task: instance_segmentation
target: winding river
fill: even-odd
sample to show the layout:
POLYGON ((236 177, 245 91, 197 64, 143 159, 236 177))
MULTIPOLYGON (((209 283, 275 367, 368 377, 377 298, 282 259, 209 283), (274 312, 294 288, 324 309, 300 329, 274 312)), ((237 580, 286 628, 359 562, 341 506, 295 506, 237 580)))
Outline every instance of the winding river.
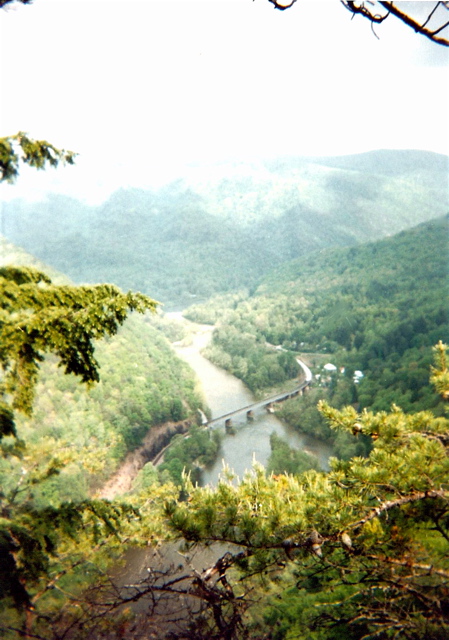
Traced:
MULTIPOLYGON (((245 414, 233 419, 234 434, 225 434, 224 424, 213 428, 222 430, 224 436, 218 460, 203 472, 203 484, 216 484, 225 464, 241 478, 246 470, 251 469, 254 460, 265 466, 270 455, 270 435, 274 432, 286 440, 291 447, 304 450, 317 456, 323 468, 327 468, 327 461, 332 452, 330 447, 318 440, 304 434, 300 434, 278 420, 274 415, 267 413, 265 409, 254 412, 254 419, 248 422, 245 414)), ((212 337, 213 327, 207 325, 194 325, 197 329, 189 346, 175 345, 176 353, 191 366, 201 383, 206 401, 212 411, 212 418, 218 417, 255 402, 255 398, 240 380, 213 364, 200 354, 212 337)))
MULTIPOLYGON (((322 466, 326 468, 331 449, 320 441, 298 433, 282 423, 273 415, 262 409, 254 413, 254 419, 248 423, 245 414, 233 420, 234 435, 226 434, 224 425, 214 427, 222 430, 224 436, 219 457, 214 464, 203 472, 203 485, 215 485, 223 468, 223 464, 227 464, 240 477, 251 468, 254 459, 265 466, 270 454, 270 435, 274 432, 286 439, 291 446, 305 450, 316 455, 319 459, 322 466)), ((211 338, 213 326, 193 325, 197 328, 190 346, 173 345, 177 354, 191 366, 201 383, 205 399, 211 410, 213 417, 219 417, 239 408, 252 404, 255 400, 252 394, 240 380, 214 365, 201 355, 200 351, 205 347, 211 338)), ((167 544, 156 550, 152 548, 143 548, 128 549, 124 556, 125 562, 123 566, 115 569, 113 576, 119 585, 137 582, 148 577, 148 567, 161 566, 165 568, 173 564, 182 568, 183 572, 191 571, 191 562, 198 568, 208 566, 217 559, 217 551, 215 547, 201 548, 196 551, 197 555, 189 558, 179 554, 177 545, 167 544)), ((146 605, 144 600, 137 605, 137 610, 146 605)), ((224 553, 220 546, 218 554, 224 553)))

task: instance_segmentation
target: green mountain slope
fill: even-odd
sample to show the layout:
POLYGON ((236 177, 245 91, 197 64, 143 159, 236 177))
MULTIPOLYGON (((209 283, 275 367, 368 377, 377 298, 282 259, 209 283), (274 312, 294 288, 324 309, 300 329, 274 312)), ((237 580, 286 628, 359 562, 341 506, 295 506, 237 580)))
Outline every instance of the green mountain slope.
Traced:
MULTIPOLYGON (((254 390, 277 382, 275 370, 267 361, 275 355, 265 343, 280 344, 290 350, 322 355, 339 367, 344 367, 348 391, 341 402, 358 401, 362 406, 387 410, 392 402, 413 410, 433 406, 435 399, 428 389, 429 365, 432 358, 431 347, 439 340, 449 340, 448 300, 449 288, 448 260, 449 254, 448 216, 400 233, 396 236, 356 247, 319 252, 286 264, 271 274, 259 287, 253 296, 219 300, 189 310, 189 317, 201 321, 220 322, 210 354, 214 360, 243 378, 254 390), (354 385, 352 379, 354 370, 362 370, 365 375, 359 384, 354 385)), ((283 353, 277 353, 276 364, 284 368, 289 365, 283 353)), ((326 361, 317 356, 316 361, 326 361)))
POLYGON ((50 196, 46 202, 34 204, 14 201, 4 205, 3 225, 8 238, 67 274, 77 282, 112 282, 123 288, 138 289, 171 306, 181 307, 216 293, 254 286, 269 270, 284 262, 320 249, 336 246, 348 246, 386 236, 446 213, 448 209, 448 158, 436 154, 408 151, 380 151, 341 158, 288 158, 256 163, 238 163, 197 168, 181 179, 156 192, 133 189, 116 191, 102 206, 91 207, 62 196, 50 196))
MULTIPOLYGON (((175 353, 161 331, 163 319, 158 316, 132 314, 114 337, 99 341, 96 347, 96 357, 100 364, 100 382, 87 389, 74 375, 63 375, 55 357, 47 357, 41 366, 32 418, 20 416, 17 434, 27 442, 27 459, 32 467, 50 459, 57 452, 65 462, 64 470, 40 484, 35 493, 35 501, 44 504, 55 504, 61 500, 82 500, 111 474, 127 452, 137 448, 151 428, 165 423, 187 420, 194 424, 198 421, 198 409, 205 409, 193 372, 175 353)), ((54 280, 67 283, 67 279, 51 270, 21 249, 3 241, 1 263, 32 266, 49 274, 54 280)), ((0 483, 3 488, 13 487, 20 477, 22 462, 10 459, 0 463, 0 483)))

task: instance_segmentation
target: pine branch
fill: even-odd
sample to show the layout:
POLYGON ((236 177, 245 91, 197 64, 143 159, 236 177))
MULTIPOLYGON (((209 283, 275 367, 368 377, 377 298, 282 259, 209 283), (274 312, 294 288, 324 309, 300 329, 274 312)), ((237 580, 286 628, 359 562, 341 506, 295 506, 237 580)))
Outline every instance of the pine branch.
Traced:
POLYGON ((407 561, 403 561, 395 559, 394 558, 382 555, 371 555, 366 556, 367 558, 384 563, 415 569, 422 571, 429 576, 436 575, 445 578, 449 580, 449 571, 444 571, 444 570, 435 568, 433 565, 426 565, 414 562, 408 559, 407 561))
POLYGON ((378 507, 374 508, 366 517, 352 524, 348 525, 348 528, 353 529, 359 528, 371 520, 392 509, 406 504, 430 498, 439 498, 447 500, 449 496, 449 492, 443 490, 437 491, 431 490, 433 491, 419 492, 393 500, 385 502, 378 507))

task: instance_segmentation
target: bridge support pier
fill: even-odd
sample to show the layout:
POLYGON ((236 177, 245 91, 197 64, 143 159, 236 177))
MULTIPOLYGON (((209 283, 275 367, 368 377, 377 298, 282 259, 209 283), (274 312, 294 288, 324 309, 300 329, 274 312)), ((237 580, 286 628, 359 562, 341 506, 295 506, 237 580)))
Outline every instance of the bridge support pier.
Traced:
POLYGON ((254 420, 254 415, 252 410, 248 410, 246 414, 247 420, 250 421, 254 420))
POLYGON ((274 408, 273 403, 269 403, 266 405, 266 409, 268 413, 274 413, 274 408))

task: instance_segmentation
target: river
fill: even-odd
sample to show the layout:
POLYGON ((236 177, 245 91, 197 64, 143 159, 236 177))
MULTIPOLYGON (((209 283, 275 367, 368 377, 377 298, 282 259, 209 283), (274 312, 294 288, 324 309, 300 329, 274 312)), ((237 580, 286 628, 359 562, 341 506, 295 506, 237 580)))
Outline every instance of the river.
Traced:
MULTIPOLYGON (((308 436, 299 434, 279 421, 275 416, 262 409, 254 413, 254 420, 247 422, 246 414, 233 420, 234 435, 226 434, 224 424, 213 428, 221 429, 224 435, 218 460, 209 468, 203 471, 202 485, 216 485, 225 462, 241 479, 246 470, 250 470, 254 459, 265 466, 270 454, 270 435, 274 432, 286 439, 290 446, 305 450, 317 456, 323 468, 327 468, 327 461, 332 452, 330 448, 321 442, 308 436)), ((173 345, 177 354, 192 367, 201 383, 205 399, 211 410, 213 418, 219 417, 239 408, 252 404, 256 399, 240 380, 213 364, 201 355, 200 351, 207 345, 211 338, 213 330, 211 326, 195 325, 195 331, 190 346, 173 345)), ((115 568, 113 575, 118 585, 122 585, 137 582, 148 578, 148 567, 160 567, 171 570, 171 565, 178 567, 177 572, 190 574, 192 563, 197 570, 212 565, 227 548, 219 546, 198 547, 189 557, 180 553, 177 543, 163 545, 157 549, 149 548, 128 549, 124 556, 125 564, 120 568, 115 568)), ((145 599, 132 607, 137 611, 147 611, 149 602, 145 599)), ((166 612, 163 605, 162 616, 171 614, 169 608, 166 612)), ((171 313, 166 315, 179 318, 180 314, 171 313)), ((166 629, 170 629, 169 622, 165 621, 166 629)))
MULTIPOLYGON (((203 472, 202 485, 216 484, 225 464, 241 478, 246 470, 251 470, 254 459, 265 466, 271 453, 270 444, 270 435, 274 432, 286 440, 291 447, 304 450, 317 456, 322 467, 327 470, 328 457, 333 454, 331 448, 322 442, 309 436, 299 433, 283 423, 264 409, 254 412, 254 419, 248 422, 245 413, 233 419, 234 434, 225 434, 224 425, 215 426, 214 429, 220 429, 224 435, 219 455, 215 463, 203 472)), ((257 401, 249 389, 237 378, 213 364, 201 355, 201 351, 211 339, 213 327, 205 325, 196 325, 196 331, 189 346, 174 345, 178 356, 188 363, 195 372, 201 383, 205 399, 211 410, 213 419, 257 401)))

